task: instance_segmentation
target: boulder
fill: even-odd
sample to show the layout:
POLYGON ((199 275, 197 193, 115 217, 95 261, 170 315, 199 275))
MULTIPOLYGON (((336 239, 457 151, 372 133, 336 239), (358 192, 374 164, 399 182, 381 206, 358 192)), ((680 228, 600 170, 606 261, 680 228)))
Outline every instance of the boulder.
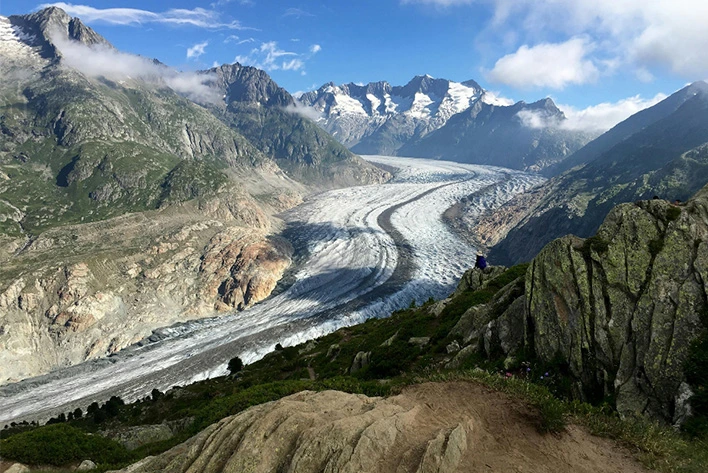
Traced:
POLYGON ((87 471, 94 470, 97 466, 93 461, 89 460, 85 460, 77 467, 76 471, 87 471))
POLYGON ((326 356, 328 359, 337 356, 340 350, 340 348, 339 344, 332 344, 328 349, 326 356))
POLYGON ((167 440, 173 436, 173 431, 171 427, 166 424, 154 424, 152 425, 145 425, 130 427, 116 431, 111 431, 101 432, 101 434, 116 441, 121 444, 129 450, 133 450, 150 443, 167 440))
POLYGON ((350 373, 353 374, 366 367, 370 364, 371 358, 371 352, 367 352, 359 351, 356 355, 353 361, 352 365, 350 369, 350 373))
POLYGON ((446 346, 446 352, 449 354, 455 353, 459 351, 460 351, 460 346, 458 340, 454 340, 446 346))
POLYGON ((500 266, 488 266, 485 269, 473 268, 464 273, 453 295, 454 296, 466 291, 475 291, 485 288, 488 282, 504 272, 507 268, 500 266))
POLYGON ((5 473, 28 473, 32 470, 26 466, 20 463, 15 463, 10 466, 6 471, 5 469, 5 473))
POLYGON ((408 344, 415 345, 422 348, 423 347, 427 345, 430 341, 430 337, 412 337, 408 340, 408 344))

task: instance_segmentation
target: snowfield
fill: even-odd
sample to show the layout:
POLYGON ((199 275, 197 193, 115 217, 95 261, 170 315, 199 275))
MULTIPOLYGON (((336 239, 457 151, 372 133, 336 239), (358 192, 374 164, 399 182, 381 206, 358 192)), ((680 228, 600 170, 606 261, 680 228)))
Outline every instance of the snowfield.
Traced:
POLYGON ((226 373, 227 360, 238 355, 247 363, 255 361, 274 349, 275 344, 292 345, 374 317, 382 317, 415 301, 421 303, 430 297, 441 298, 452 292, 461 274, 474 264, 475 250, 449 230, 441 218, 444 211, 457 202, 483 188, 492 189, 476 197, 475 208, 479 212, 501 205, 514 195, 542 182, 538 176, 500 168, 410 158, 367 156, 366 160, 396 168, 396 177, 387 184, 342 189, 316 195, 284 216, 290 227, 287 233, 301 253, 302 262, 293 273, 291 286, 248 310, 217 318, 191 322, 157 331, 163 339, 150 345, 130 347, 111 357, 82 364, 18 383, 0 387, 0 422, 22 419, 41 420, 76 407, 84 409, 94 400, 103 401, 116 394, 129 401, 147 395, 154 387, 161 390, 226 373))

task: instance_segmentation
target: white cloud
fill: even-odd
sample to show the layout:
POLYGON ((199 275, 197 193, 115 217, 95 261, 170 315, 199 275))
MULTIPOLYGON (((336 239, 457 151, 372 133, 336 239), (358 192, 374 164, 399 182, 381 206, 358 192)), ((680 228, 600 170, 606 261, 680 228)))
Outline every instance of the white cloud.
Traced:
POLYGON ((294 17, 298 19, 304 17, 314 17, 315 15, 302 9, 298 8, 289 8, 284 11, 283 17, 294 17))
POLYGON ((310 48, 310 53, 314 55, 322 50, 321 46, 318 44, 312 44, 310 48))
POLYGON ((600 133, 606 131, 625 119, 638 112, 652 106, 666 98, 665 94, 658 94, 652 98, 644 99, 639 96, 634 96, 612 103, 607 102, 581 109, 566 105, 559 104, 558 108, 564 112, 567 120, 559 121, 549 117, 542 113, 527 110, 519 112, 517 115, 524 125, 533 128, 553 128, 600 133))
POLYGON ((203 41, 205 42, 198 43, 187 49, 187 58, 197 58, 204 54, 206 47, 210 43, 207 41, 203 41))
POLYGON ((497 24, 501 30, 506 29, 510 23, 518 22, 521 28, 534 36, 558 33, 570 35, 586 34, 602 47, 597 52, 616 58, 627 67, 637 69, 639 75, 647 79, 652 68, 667 69, 691 80, 708 76, 708 37, 705 26, 708 22, 708 2, 701 0, 673 0, 669 1, 651 0, 514 0, 491 0, 495 3, 497 24))
POLYGON ((532 47, 526 45, 522 46, 514 53, 505 56, 498 60, 493 68, 487 75, 489 80, 520 88, 550 87, 560 90, 569 84, 582 84, 595 81, 599 75, 599 70, 587 56, 595 47, 584 38, 573 38, 563 43, 542 43, 532 47))
POLYGON ((236 45, 240 45, 250 43, 252 43, 256 41, 255 39, 251 37, 243 39, 240 39, 240 37, 235 35, 229 35, 224 41, 225 45, 232 42, 236 44, 236 45))
POLYGON ((292 95, 296 98, 295 103, 285 108, 285 111, 307 118, 311 120, 315 121, 322 117, 322 114, 315 109, 311 107, 307 106, 303 104, 297 100, 304 92, 297 92, 292 95))
POLYGON ((283 63, 281 67, 284 70, 293 70, 295 71, 300 70, 304 67, 304 63, 302 60, 298 59, 293 59, 291 60, 283 63))
POLYGON ((121 52, 109 47, 100 45, 88 46, 82 43, 70 40, 63 35, 58 33, 53 35, 51 39, 61 53, 61 63, 63 67, 73 68, 90 77, 104 77, 116 81, 135 79, 169 87, 178 93, 196 102, 203 103, 219 103, 221 98, 216 90, 209 86, 216 78, 208 74, 182 73, 162 65, 157 64, 147 58, 121 52))
POLYGON ((491 5, 494 11, 492 21, 484 34, 496 34, 496 43, 510 46, 506 40, 511 37, 514 45, 527 44, 530 49, 547 41, 560 42, 579 36, 587 37, 596 48, 586 57, 605 73, 614 73, 621 69, 627 71, 643 81, 652 80, 656 72, 670 71, 679 76, 691 81, 708 77, 708 35, 705 30, 708 23, 708 2, 702 0, 400 0, 404 4, 418 3, 448 8, 470 5, 491 5), (607 65, 604 61, 610 61, 614 67, 599 67, 607 65))
POLYGON ((64 10, 70 15, 79 17, 86 23, 101 22, 118 25, 139 25, 151 23, 159 23, 177 26, 192 26, 209 29, 254 29, 242 26, 238 21, 225 22, 221 20, 218 13, 212 10, 207 10, 203 8, 185 9, 172 9, 158 13, 146 10, 130 8, 113 8, 99 9, 85 5, 78 5, 62 2, 47 4, 41 4, 39 8, 55 6, 64 10))
POLYGON ((285 71, 299 71, 302 75, 306 74, 305 69, 305 59, 309 57, 303 57, 303 55, 291 51, 287 51, 279 48, 276 41, 262 43, 260 47, 252 49, 248 55, 240 55, 236 56, 235 61, 246 65, 250 65, 268 71, 282 70, 285 71))

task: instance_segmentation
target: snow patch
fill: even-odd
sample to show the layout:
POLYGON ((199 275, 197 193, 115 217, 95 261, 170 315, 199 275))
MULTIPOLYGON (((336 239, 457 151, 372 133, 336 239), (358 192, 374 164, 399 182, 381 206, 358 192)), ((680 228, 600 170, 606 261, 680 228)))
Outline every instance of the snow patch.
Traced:
POLYGON ((36 37, 25 32, 18 26, 12 25, 7 17, 0 16, 0 55, 3 59, 12 60, 24 59, 30 56, 35 56, 36 54, 31 46, 36 43, 36 37))

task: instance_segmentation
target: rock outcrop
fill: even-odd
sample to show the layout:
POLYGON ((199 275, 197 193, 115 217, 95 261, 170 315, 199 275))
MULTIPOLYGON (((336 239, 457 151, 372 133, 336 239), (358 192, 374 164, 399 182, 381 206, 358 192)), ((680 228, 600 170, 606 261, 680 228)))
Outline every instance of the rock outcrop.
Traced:
POLYGON ((496 472, 523 471, 528 473, 554 471, 573 471, 579 473, 624 471, 636 473, 645 471, 625 453, 605 440, 592 437, 574 426, 560 436, 542 436, 535 428, 527 406, 476 384, 460 383, 429 383, 408 388, 400 395, 385 399, 328 391, 317 393, 305 391, 274 402, 257 406, 213 425, 186 442, 157 457, 148 458, 123 470, 127 473, 162 471, 167 473, 268 472, 276 471, 304 473, 313 472, 441 472, 485 471, 496 472))
POLYGON ((708 274, 708 188, 704 190, 685 207, 675 207, 664 201, 654 200, 619 206, 612 211, 594 238, 583 240, 570 236, 552 242, 534 260, 526 279, 527 311, 532 315, 534 348, 538 355, 549 360, 558 355, 567 361, 572 374, 580 381, 586 396, 614 394, 620 414, 641 413, 673 421, 690 343, 706 328, 701 318, 708 310, 707 288, 708 274))
MULTIPOLYGON (((684 371, 691 342, 708 330, 708 244, 708 190, 707 186, 684 206, 676 206, 662 200, 641 201, 616 207, 608 216, 595 237, 584 239, 568 235, 547 245, 532 262, 526 274, 497 293, 491 303, 467 309, 453 331, 468 346, 492 356, 513 356, 523 350, 545 361, 564 363, 575 382, 575 394, 583 400, 600 401, 608 397, 614 398, 619 412, 624 415, 641 414, 673 423, 680 423, 686 415, 687 386, 684 371)), ((466 346, 457 354, 456 359, 470 354, 466 346)))
POLYGON ((51 230, 32 241, 22 253, 6 260, 0 275, 0 362, 3 367, 0 383, 12 382, 48 372, 54 368, 108 355, 151 336, 153 330, 181 322, 246 308, 268 296, 290 263, 292 248, 284 239, 273 235, 266 216, 242 204, 238 215, 212 209, 217 218, 211 218, 206 206, 190 203, 160 211, 121 217, 112 220, 51 230))

